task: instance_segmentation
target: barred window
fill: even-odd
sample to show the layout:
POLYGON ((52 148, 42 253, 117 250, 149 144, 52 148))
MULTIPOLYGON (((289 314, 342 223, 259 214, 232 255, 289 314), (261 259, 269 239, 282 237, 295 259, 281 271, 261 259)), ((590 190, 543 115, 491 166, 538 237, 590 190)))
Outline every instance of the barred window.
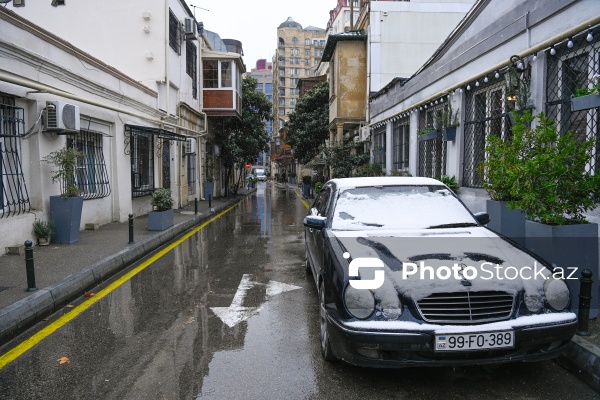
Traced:
POLYGON ((387 169, 386 168, 386 129, 385 125, 380 128, 374 132, 373 141, 374 148, 373 151, 373 164, 380 165, 383 170, 387 169))
POLYGON ((186 41, 186 72, 192 79, 192 94, 194 99, 197 99, 198 95, 197 69, 197 50, 195 45, 190 41, 186 41))
POLYGON ((436 121, 443 111, 445 104, 440 102, 440 104, 425 111, 419 112, 419 130, 423 130, 428 126, 437 131, 437 137, 425 140, 419 139, 418 163, 418 174, 425 177, 438 178, 446 174, 446 165, 447 143, 443 139, 440 133, 441 127, 438 127, 436 121))
POLYGON ((132 184, 132 197, 140 197, 149 195, 155 190, 154 179, 154 148, 153 137, 150 135, 142 135, 134 133, 131 138, 131 162, 132 184))
POLYGON ((197 179, 196 172, 196 154, 191 154, 187 156, 187 167, 188 193, 191 195, 196 193, 196 183, 197 179))
POLYGON ((24 132, 24 108, 15 107, 14 97, 0 93, 0 218, 13 216, 29 212, 31 208, 30 201, 20 158, 20 144, 21 136, 24 132))
POLYGON ((169 18, 169 44, 171 48, 179 54, 180 54, 180 24, 177 18, 170 9, 169 18))
POLYGON ((79 134, 67 137, 67 146, 80 152, 84 155, 77 160, 75 179, 75 184, 79 189, 85 199, 90 199, 101 198, 109 196, 111 192, 105 161, 103 154, 102 135, 92 132, 81 130, 79 134))
POLYGON ((393 145, 393 159, 392 157, 393 169, 401 171, 407 171, 409 166, 409 131, 410 119, 407 117, 394 122, 393 129, 393 135, 392 139, 393 145))
POLYGON ((596 147, 591 151, 589 161, 586 170, 591 173, 598 173, 600 169, 600 135, 599 131, 600 119, 600 108, 595 108, 575 111, 571 110, 571 98, 575 93, 577 89, 586 89, 594 77, 600 75, 600 42, 599 35, 594 35, 592 41, 588 42, 585 33, 573 38, 574 46, 570 49, 564 44, 555 47, 557 52, 555 56, 547 55, 546 91, 547 95, 545 106, 547 116, 555 121, 560 135, 572 132, 577 140, 581 142, 587 139, 596 138, 596 147))

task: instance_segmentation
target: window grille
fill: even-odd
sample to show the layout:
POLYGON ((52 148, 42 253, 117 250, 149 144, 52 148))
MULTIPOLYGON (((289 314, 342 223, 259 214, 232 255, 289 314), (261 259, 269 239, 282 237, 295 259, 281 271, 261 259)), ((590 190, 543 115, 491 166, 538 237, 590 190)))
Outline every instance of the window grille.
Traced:
POLYGON ((169 44, 171 48, 179 54, 181 53, 180 46, 180 24, 177 18, 170 9, 169 18, 169 44))
POLYGON ((23 214, 29 212, 31 208, 30 201, 20 158, 21 146, 21 135, 24 134, 24 109, 14 106, 14 97, 0 94, 0 218, 23 214))
POLYGON ((485 149, 488 135, 493 135, 506 140, 510 137, 511 121, 510 123, 509 112, 514 109, 515 101, 507 95, 507 87, 505 74, 498 79, 493 79, 490 83, 482 85, 478 90, 471 90, 467 92, 465 108, 464 139, 463 174, 462 185, 466 187, 473 187, 478 188, 483 187, 483 177, 479 170, 479 166, 485 159, 485 149))
POLYGON ((581 142, 590 138, 595 138, 596 144, 590 155, 589 163, 586 168, 589 173, 598 173, 600 169, 600 136, 599 132, 600 108, 577 111, 571 111, 571 98, 579 88, 586 88, 595 76, 600 75, 600 44, 599 35, 594 35, 592 41, 587 41, 586 31, 580 35, 573 37, 573 47, 569 48, 564 44, 555 47, 557 53, 553 56, 547 53, 546 94, 546 115, 555 121, 560 135, 572 132, 577 140, 581 142))
POLYGON ((142 130, 133 129, 129 126, 125 126, 125 130, 126 138, 129 138, 130 159, 131 163, 131 174, 132 196, 133 198, 146 196, 151 194, 155 190, 154 179, 154 142, 152 134, 146 133, 142 130))
POLYGON ((425 177, 438 178, 446 174, 446 162, 447 144, 443 139, 441 133, 441 127, 437 127, 436 121, 443 111, 446 103, 442 103, 423 111, 419 112, 419 130, 425 129, 426 125, 437 130, 437 138, 426 140, 419 140, 418 155, 419 155, 418 174, 425 177))
POLYGON ((383 170, 387 169, 386 168, 386 148, 385 146, 386 142, 385 138, 386 134, 386 129, 385 125, 375 130, 373 137, 373 143, 374 147, 373 152, 373 164, 380 165, 383 170))
POLYGON ((196 183, 197 179, 196 172, 196 154, 189 154, 187 157, 187 167, 188 193, 191 195, 196 194, 196 183))
POLYGON ((393 135, 392 139, 393 145, 393 157, 392 161, 393 165, 393 169, 401 171, 407 171, 409 167, 409 133, 410 121, 409 117, 406 117, 394 122, 393 127, 393 135))
POLYGON ((102 135, 92 132, 81 130, 79 134, 67 137, 67 146, 83 154, 83 156, 78 158, 76 169, 75 184, 79 189, 85 200, 107 197, 111 192, 109 179, 103 154, 102 135))
POLYGON ((192 79, 192 94, 194 99, 197 99, 198 95, 197 69, 197 55, 196 46, 190 41, 186 41, 186 72, 192 79))

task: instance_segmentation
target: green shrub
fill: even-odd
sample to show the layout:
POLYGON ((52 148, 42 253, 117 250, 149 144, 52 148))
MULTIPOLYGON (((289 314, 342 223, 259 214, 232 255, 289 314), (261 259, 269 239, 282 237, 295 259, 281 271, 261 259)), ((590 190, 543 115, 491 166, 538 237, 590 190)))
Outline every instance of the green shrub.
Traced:
POLYGON ((36 220, 33 224, 33 232, 34 236, 38 239, 49 239, 54 232, 54 225, 51 220, 45 221, 40 220, 36 220))
POLYGON ((454 193, 458 193, 459 189, 459 186, 456 180, 455 176, 442 175, 438 180, 440 181, 450 188, 454 193))
POLYGON ((323 183, 319 181, 317 182, 316 182, 314 187, 315 193, 321 192, 319 191, 322 189, 323 185, 323 183))
POLYGON ((370 177, 385 176, 385 173, 382 168, 380 164, 374 164, 368 163, 366 164, 360 165, 357 169, 357 176, 360 177, 370 177))
POLYGON ((303 177, 302 175, 302 183, 305 184, 311 184, 312 182, 312 176, 308 175, 304 175, 303 177))
POLYGON ((412 176, 408 171, 392 170, 390 174, 390 176, 399 177, 410 177, 412 176))
POLYGON ((166 211, 172 208, 173 204, 174 204, 174 200, 171 195, 171 190, 164 188, 157 188, 152 194, 151 205, 156 208, 156 211, 166 211))

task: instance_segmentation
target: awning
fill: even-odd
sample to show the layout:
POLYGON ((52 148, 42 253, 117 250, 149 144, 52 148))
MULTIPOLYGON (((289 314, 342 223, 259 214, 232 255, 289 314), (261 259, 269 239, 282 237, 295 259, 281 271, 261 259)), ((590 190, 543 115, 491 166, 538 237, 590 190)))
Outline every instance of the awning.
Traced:
POLYGON ((177 141, 184 141, 188 138, 186 136, 179 134, 160 128, 149 127, 133 125, 125 125, 125 134, 129 136, 135 135, 142 136, 156 136, 162 139, 177 141))

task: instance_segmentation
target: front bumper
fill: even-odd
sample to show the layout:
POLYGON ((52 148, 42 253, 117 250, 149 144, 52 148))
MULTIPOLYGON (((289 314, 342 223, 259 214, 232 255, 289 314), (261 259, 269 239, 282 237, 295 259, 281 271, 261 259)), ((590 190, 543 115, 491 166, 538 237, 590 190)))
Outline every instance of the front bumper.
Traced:
MULTIPOLYGON (((425 325, 423 329, 415 330, 380 330, 360 328, 350 325, 330 314, 327 319, 329 328, 331 346, 336 357, 351 364, 368 367, 447 366, 492 364, 521 361, 540 361, 557 357, 575 334, 577 323, 575 314, 565 313, 564 319, 544 323, 541 317, 539 323, 516 324, 511 327, 515 336, 515 347, 510 349, 494 349, 448 352, 434 352, 435 334, 448 327, 440 325, 425 325)), ((489 331, 499 330, 495 324, 465 326, 458 329, 453 327, 452 333, 477 333, 489 326, 489 331)))

